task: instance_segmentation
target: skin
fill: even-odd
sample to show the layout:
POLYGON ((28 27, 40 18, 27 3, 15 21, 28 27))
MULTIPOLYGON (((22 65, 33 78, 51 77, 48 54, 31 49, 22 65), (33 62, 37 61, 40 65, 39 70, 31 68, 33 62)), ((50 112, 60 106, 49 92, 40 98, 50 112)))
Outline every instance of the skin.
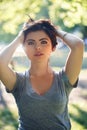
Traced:
POLYGON ((31 65, 30 72, 31 75, 30 78, 33 89, 39 94, 41 95, 42 94, 46 92, 51 86, 53 79, 53 72, 49 65, 49 58, 51 54, 55 49, 56 48, 52 48, 52 44, 50 39, 45 32, 41 31, 35 31, 37 32, 33 32, 29 33, 26 39, 24 46, 24 50, 28 57, 31 61, 31 65))
POLYGON ((38 65, 38 63, 44 61, 42 62, 46 62, 43 64, 47 64, 49 58, 52 51, 53 51, 50 38, 42 31, 35 31, 37 32, 33 32, 29 33, 27 37, 25 42, 24 47, 25 52, 30 60, 31 60, 31 64, 35 64, 36 66, 36 62, 38 65))
MULTIPOLYGON (((47 35, 42 31, 35 31, 37 32, 33 32, 29 33, 26 39, 26 41, 23 47, 26 54, 31 61, 30 76, 30 81, 34 90, 40 95, 41 95, 47 92, 50 87, 51 87, 54 76, 53 71, 49 65, 48 62, 49 58, 51 54, 55 49, 55 48, 52 49, 51 41, 47 35), (43 39, 45 40, 40 40, 43 39), (49 84, 46 84, 47 83, 49 84)), ((84 47, 83 41, 77 37, 71 34, 68 34, 63 38, 65 32, 59 30, 58 33, 59 38, 63 39, 65 44, 69 47, 70 51, 65 64, 65 72, 68 77, 70 83, 73 85, 76 81, 80 72, 82 64, 84 47)), ((13 54, 18 46, 22 43, 23 43, 23 39, 24 37, 22 32, 20 32, 16 39, 0 53, 0 79, 6 87, 10 90, 12 90, 14 87, 15 82, 16 84, 16 76, 15 72, 8 67, 8 65, 13 54)))

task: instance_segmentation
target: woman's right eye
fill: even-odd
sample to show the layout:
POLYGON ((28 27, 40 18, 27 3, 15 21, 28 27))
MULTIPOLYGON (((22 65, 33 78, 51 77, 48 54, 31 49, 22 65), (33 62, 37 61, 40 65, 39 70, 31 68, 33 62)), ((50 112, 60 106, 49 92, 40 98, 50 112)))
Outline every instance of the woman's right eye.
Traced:
POLYGON ((28 43, 27 41, 28 45, 34 45, 34 42, 32 42, 28 41, 28 43))

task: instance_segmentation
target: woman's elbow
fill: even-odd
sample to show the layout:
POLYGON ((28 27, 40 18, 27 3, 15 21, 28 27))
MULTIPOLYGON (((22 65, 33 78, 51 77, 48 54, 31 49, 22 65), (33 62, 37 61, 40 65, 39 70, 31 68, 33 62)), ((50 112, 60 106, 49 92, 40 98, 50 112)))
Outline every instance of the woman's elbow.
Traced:
POLYGON ((81 39, 79 39, 76 44, 76 48, 79 50, 82 50, 83 52, 84 48, 84 41, 81 39))

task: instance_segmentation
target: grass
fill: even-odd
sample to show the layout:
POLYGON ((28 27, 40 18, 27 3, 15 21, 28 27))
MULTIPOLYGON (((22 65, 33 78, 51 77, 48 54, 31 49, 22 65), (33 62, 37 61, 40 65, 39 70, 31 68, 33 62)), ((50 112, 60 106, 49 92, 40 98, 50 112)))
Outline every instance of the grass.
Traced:
POLYGON ((0 108, 0 130, 17 130, 18 122, 17 123, 17 118, 18 118, 16 113, 14 112, 16 111, 12 111, 7 108, 2 108, 4 109, 0 108))
POLYGON ((70 130, 86 130, 87 128, 87 105, 85 104, 84 103, 85 109, 84 107, 80 107, 82 106, 78 104, 73 104, 69 105, 69 111, 71 119, 72 129, 70 130))

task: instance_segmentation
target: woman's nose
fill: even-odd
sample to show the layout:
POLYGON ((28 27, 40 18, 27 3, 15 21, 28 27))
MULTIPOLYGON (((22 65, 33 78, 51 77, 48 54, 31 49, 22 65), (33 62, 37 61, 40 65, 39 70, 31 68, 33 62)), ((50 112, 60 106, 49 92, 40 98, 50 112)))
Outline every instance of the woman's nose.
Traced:
POLYGON ((38 50, 40 50, 41 46, 40 48, 40 45, 36 45, 35 48, 38 50))

